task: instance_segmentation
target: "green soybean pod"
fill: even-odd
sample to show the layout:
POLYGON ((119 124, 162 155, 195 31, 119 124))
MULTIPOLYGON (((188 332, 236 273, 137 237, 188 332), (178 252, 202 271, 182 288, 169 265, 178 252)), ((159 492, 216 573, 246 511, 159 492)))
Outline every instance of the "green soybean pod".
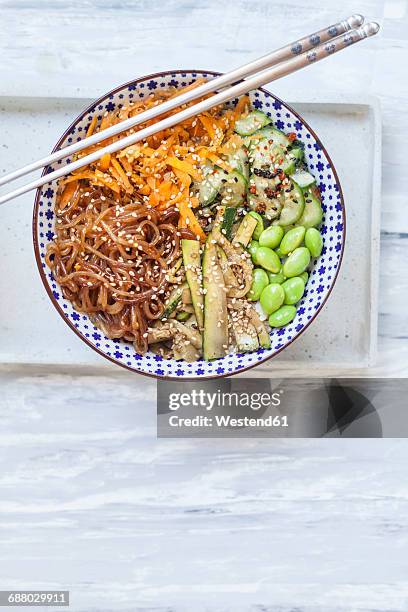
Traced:
POLYGON ((302 297, 304 293, 305 288, 305 284, 303 280, 300 276, 296 276, 298 277, 289 278, 281 285, 284 290, 285 296, 284 300, 284 304, 291 305, 296 304, 302 297))
POLYGON ((291 322, 294 318, 296 314, 296 308, 291 305, 284 305, 276 311, 269 316, 269 323, 271 327, 282 327, 286 325, 291 322))
POLYGON ((271 272, 278 273, 281 269, 281 263, 279 258, 277 254, 271 249, 267 247, 259 246, 252 257, 255 264, 271 272))
POLYGON ((319 257, 322 251, 323 245, 323 240, 321 235, 319 231, 315 228, 310 228, 306 231, 305 238, 305 244, 308 249, 313 257, 319 257))
POLYGON ((259 240, 260 236, 264 230, 264 224, 262 216, 258 213, 254 211, 250 211, 249 214, 251 216, 257 220, 257 224, 254 231, 252 235, 253 239, 257 241, 259 240))
POLYGON ((247 249, 249 253, 250 253, 252 258, 254 257, 255 253, 259 247, 259 243, 257 241, 253 240, 252 240, 248 246, 247 249))
POLYGON ((262 232, 259 238, 259 242, 260 246, 265 246, 273 249, 278 247, 284 235, 284 231, 282 227, 278 225, 271 225, 262 232))
POLYGON ((309 250, 305 247, 299 247, 293 251, 285 262, 283 266, 283 274, 288 278, 298 276, 305 271, 309 264, 311 258, 309 250))
POLYGON ((281 284, 286 280, 284 276, 281 272, 277 273, 268 272, 269 282, 271 284, 281 284))
POLYGON ((247 295, 248 300, 253 301, 258 301, 263 290, 269 283, 268 275, 264 269, 260 268, 255 268, 253 271, 253 275, 252 284, 250 290, 247 295))
POLYGON ((305 236, 305 227, 300 226, 290 229, 284 236, 280 245, 280 249, 283 254, 286 255, 292 252, 301 245, 305 236))
POLYGON ((307 282, 309 277, 308 273, 306 271, 304 272, 298 276, 303 279, 305 286, 307 282))
POLYGON ((275 311, 280 308, 284 301, 285 294, 283 289, 281 285, 277 284, 270 284, 264 288, 261 294, 260 299, 260 303, 265 313, 269 315, 275 311))

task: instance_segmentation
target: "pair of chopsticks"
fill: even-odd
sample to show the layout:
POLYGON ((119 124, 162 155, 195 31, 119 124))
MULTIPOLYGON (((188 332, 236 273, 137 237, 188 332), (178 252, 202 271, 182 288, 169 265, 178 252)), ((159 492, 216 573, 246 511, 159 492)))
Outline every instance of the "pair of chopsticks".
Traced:
POLYGON ((6 184, 39 168, 48 166, 79 151, 161 115, 210 93, 214 95, 161 120, 153 124, 77 160, 71 162, 53 171, 49 171, 39 178, 0 197, 0 205, 32 190, 51 182, 99 159, 106 153, 113 153, 207 110, 301 69, 377 33, 380 26, 373 21, 364 25, 364 17, 356 14, 347 19, 309 35, 230 72, 210 80, 199 86, 93 135, 77 142, 10 173, 0 178, 0 185, 6 184))

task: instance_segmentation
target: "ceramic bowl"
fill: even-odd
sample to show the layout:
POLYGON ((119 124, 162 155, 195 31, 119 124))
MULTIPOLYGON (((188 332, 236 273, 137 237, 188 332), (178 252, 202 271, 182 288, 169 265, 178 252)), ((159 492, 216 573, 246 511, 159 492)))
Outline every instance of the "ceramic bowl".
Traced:
MULTIPOLYGON (((342 192, 336 171, 326 150, 315 133, 296 111, 263 88, 250 93, 253 107, 270 115, 276 127, 286 132, 295 132, 305 146, 305 157, 309 168, 315 176, 322 195, 324 215, 321 229, 324 240, 324 247, 321 256, 312 262, 312 269, 304 296, 299 305, 295 319, 287 327, 271 330, 271 348, 244 354, 234 353, 208 363, 202 360, 192 363, 164 359, 152 353, 138 355, 130 343, 108 339, 83 313, 76 312, 69 301, 65 300, 51 272, 44 263, 46 250, 54 235, 56 184, 50 183, 37 190, 35 201, 33 223, 33 236, 36 259, 44 286, 56 309, 70 328, 88 345, 108 360, 133 371, 158 378, 202 379, 232 375, 246 370, 264 362, 282 351, 301 335, 317 316, 331 293, 341 264, 345 239, 345 211, 342 192)), ((147 96, 151 93, 169 87, 182 87, 191 83, 199 77, 213 78, 217 73, 196 71, 174 71, 150 75, 122 85, 99 99, 81 113, 68 128, 58 141, 54 150, 82 139, 94 114, 100 119, 105 111, 112 111, 127 103, 147 96)))

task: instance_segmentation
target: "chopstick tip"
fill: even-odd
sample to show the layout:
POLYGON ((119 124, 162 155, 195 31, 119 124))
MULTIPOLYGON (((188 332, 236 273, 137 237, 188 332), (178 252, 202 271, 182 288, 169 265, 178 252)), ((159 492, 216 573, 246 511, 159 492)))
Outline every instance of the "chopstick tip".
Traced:
POLYGON ((351 28, 355 28, 360 26, 363 24, 365 19, 363 15, 359 14, 353 14, 352 16, 347 19, 347 22, 351 28))
POLYGON ((380 24, 377 22, 370 22, 366 24, 365 24, 362 29, 367 37, 375 35, 379 32, 380 28, 380 24))

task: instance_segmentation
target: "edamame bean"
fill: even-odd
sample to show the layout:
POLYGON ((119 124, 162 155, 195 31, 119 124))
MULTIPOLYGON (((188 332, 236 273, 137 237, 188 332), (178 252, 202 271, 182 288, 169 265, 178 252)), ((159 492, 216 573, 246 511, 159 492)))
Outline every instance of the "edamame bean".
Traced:
POLYGON ((301 226, 290 229, 284 236, 280 245, 280 249, 283 254, 286 255, 292 252, 301 245, 305 236, 305 228, 301 226))
POLYGON ((306 271, 304 272, 298 276, 303 279, 305 286, 307 282, 309 277, 308 273, 306 271))
POLYGON ((306 231, 305 238, 305 244, 308 249, 313 257, 319 257, 322 251, 323 245, 323 240, 321 235, 319 231, 315 228, 310 228, 306 231))
POLYGON ((252 240, 248 246, 247 248, 249 253, 250 253, 252 258, 253 258, 255 253, 259 247, 259 243, 257 241, 253 240, 252 240))
POLYGON ((262 232, 264 231, 264 224, 262 216, 258 213, 254 211, 249 211, 249 215, 253 217, 257 220, 257 226, 256 226, 252 236, 254 240, 258 241, 262 232))
POLYGON ((264 288, 261 294, 260 299, 260 303, 265 313, 269 315, 279 309, 283 303, 285 295, 284 291, 281 285, 277 284, 270 284, 264 288))
POLYGON ((285 262, 283 266, 283 274, 289 278, 293 277, 298 276, 306 269, 309 264, 311 259, 309 250, 305 247, 297 247, 291 254, 285 262))
POLYGON ((274 249, 276 253, 280 259, 284 258, 285 256, 281 251, 280 246, 275 249, 274 249))
POLYGON ((269 282, 271 284, 281 284, 286 280, 284 276, 280 271, 280 273, 276 273, 268 272, 269 282))
POLYGON ((263 290, 269 283, 268 275, 264 269, 260 268, 255 268, 253 271, 253 275, 252 284, 250 290, 247 295, 248 300, 253 301, 258 301, 263 290))
POLYGON ((269 323, 271 327, 282 327, 286 325, 291 322, 294 318, 296 314, 296 308, 291 305, 284 305, 276 311, 269 316, 269 323))
POLYGON ((272 225, 265 229, 262 233, 259 238, 259 242, 260 246, 265 246, 273 249, 279 245, 284 235, 284 231, 282 227, 278 225, 272 225))
POLYGON ((267 247, 259 246, 252 257, 255 264, 269 271, 276 273, 280 272, 281 268, 281 263, 279 258, 275 252, 271 249, 267 247))
POLYGON ((297 277, 290 278, 281 285, 284 290, 285 296, 284 300, 284 304, 291 305, 296 304, 302 297, 304 293, 305 287, 305 283, 301 277, 297 276, 297 277))

